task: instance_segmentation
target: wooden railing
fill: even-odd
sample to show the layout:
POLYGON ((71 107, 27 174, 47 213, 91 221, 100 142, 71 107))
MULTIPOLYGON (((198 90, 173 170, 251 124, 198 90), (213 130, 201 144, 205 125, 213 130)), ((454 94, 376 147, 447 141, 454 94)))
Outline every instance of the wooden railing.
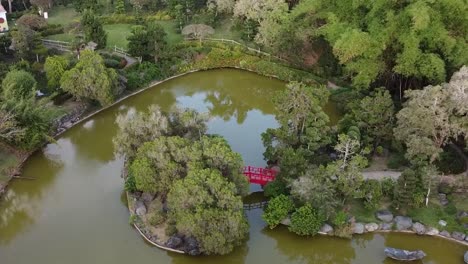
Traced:
POLYGON ((54 48, 60 50, 70 51, 72 50, 72 46, 71 42, 62 41, 46 39, 42 39, 41 42, 42 40, 43 45, 47 47, 48 48, 54 48))

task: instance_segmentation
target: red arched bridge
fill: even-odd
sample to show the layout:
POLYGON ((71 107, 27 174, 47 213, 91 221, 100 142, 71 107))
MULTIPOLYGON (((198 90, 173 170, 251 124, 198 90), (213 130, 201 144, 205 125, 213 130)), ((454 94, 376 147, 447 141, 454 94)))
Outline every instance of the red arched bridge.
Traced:
POLYGON ((243 170, 243 174, 247 177, 248 177, 250 183, 259 184, 263 186, 267 184, 269 182, 274 181, 275 178, 278 172, 274 170, 256 167, 249 166, 245 166, 243 170))

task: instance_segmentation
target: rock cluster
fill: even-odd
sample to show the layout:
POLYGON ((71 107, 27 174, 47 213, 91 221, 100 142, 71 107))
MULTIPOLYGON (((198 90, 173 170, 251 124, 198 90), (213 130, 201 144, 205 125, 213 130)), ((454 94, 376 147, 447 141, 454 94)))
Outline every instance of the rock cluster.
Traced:
POLYGON ((192 237, 187 237, 175 235, 169 238, 165 245, 166 246, 170 248, 182 250, 190 255, 200 255, 199 245, 196 239, 192 237))

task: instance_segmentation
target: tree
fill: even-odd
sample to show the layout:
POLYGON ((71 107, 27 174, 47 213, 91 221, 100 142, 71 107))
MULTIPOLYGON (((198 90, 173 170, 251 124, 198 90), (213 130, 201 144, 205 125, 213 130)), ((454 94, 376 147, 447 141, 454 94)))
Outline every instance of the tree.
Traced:
POLYGON ((293 198, 303 204, 309 204, 314 208, 315 208, 324 216, 328 219, 338 206, 338 204, 336 191, 331 180, 331 175, 327 175, 326 167, 322 166, 318 168, 310 168, 301 176, 297 179, 291 182, 291 194, 293 198))
POLYGON ((30 3, 34 6, 36 6, 39 10, 40 14, 42 15, 43 12, 51 8, 53 3, 53 1, 51 0, 30 0, 30 3))
POLYGON ((16 51, 20 58, 26 59, 33 54, 34 50, 41 48, 42 44, 40 40, 40 35, 35 31, 25 26, 18 26, 17 29, 11 32, 12 38, 12 48, 16 51))
POLYGON ((205 134, 207 129, 206 124, 208 117, 193 110, 175 108, 170 114, 163 112, 157 105, 150 105, 147 112, 128 113, 127 115, 118 114, 116 122, 119 128, 119 131, 113 140, 116 153, 124 155, 130 160, 136 155, 138 148, 146 142, 152 141, 162 136, 179 136, 192 140, 201 139, 201 136, 205 134))
POLYGON ((18 19, 16 23, 19 25, 24 26, 36 31, 41 29, 47 26, 47 21, 42 17, 35 14, 25 14, 18 19))
POLYGON ((216 8, 216 12, 229 14, 233 12, 234 7, 235 3, 235 0, 209 0, 208 2, 207 0, 207 5, 209 8, 212 4, 216 8))
POLYGON ((351 103, 350 107, 350 111, 341 122, 341 127, 344 124, 357 126, 361 134, 361 138, 365 145, 371 145, 375 149, 383 140, 391 140, 393 136, 394 116, 394 105, 391 97, 388 91, 383 89, 377 89, 370 95, 365 97, 358 101, 351 103))
POLYGON ((167 34, 164 29, 160 24, 154 23, 150 23, 145 26, 136 26, 132 28, 132 34, 127 38, 129 42, 128 47, 130 55, 147 59, 147 58, 152 57, 155 63, 157 63, 163 52, 166 48, 167 44, 165 39, 167 34))
POLYGON ((63 75, 68 68, 69 62, 67 58, 63 56, 50 56, 52 57, 47 57, 47 58, 44 65, 44 70, 45 70, 49 88, 57 89, 60 88, 60 81, 63 75))
POLYGON ((201 24, 193 24, 185 26, 182 30, 182 33, 184 36, 199 39, 199 40, 201 44, 202 40, 210 35, 214 34, 214 29, 211 27, 207 25, 201 24))
POLYGON ((83 14, 81 21, 82 26, 84 31, 85 39, 86 42, 92 41, 96 43, 98 48, 105 48, 107 40, 107 33, 104 29, 100 18, 96 15, 92 9, 86 9, 83 14))
POLYGON ((289 213, 294 210, 294 205, 291 199, 287 196, 282 194, 278 196, 271 199, 268 204, 263 213, 262 217, 268 225, 270 229, 272 229, 282 222, 281 221, 288 217, 289 213))
POLYGON ((114 69, 105 68, 104 61, 100 55, 92 51, 86 50, 81 53, 81 56, 79 61, 74 68, 65 72, 61 79, 61 86, 63 90, 70 93, 74 96, 79 99, 87 98, 92 100, 96 100, 103 105, 108 105, 112 103, 114 99, 114 91, 118 84, 117 74, 114 69))
POLYGON ((397 182, 394 195, 395 199, 394 198, 395 208, 399 209, 411 207, 416 207, 421 203, 424 198, 424 194, 420 191, 420 179, 418 174, 416 170, 410 169, 406 169, 401 175, 398 179, 397 182))
POLYGON ((96 11, 99 7, 99 5, 97 0, 73 0, 73 3, 75 8, 78 12, 82 12, 86 10, 92 10, 96 11))
POLYGON ((236 195, 236 189, 234 184, 229 182, 223 178, 220 172, 216 170, 205 169, 203 170, 191 170, 185 179, 176 181, 168 196, 169 220, 176 222, 176 227, 179 232, 187 237, 194 237, 199 243, 200 251, 205 254, 226 254, 231 252, 233 248, 245 240, 248 233, 248 224, 244 214, 242 201, 240 196, 236 195))
POLYGON ((413 163, 417 164, 432 163, 437 160, 444 146, 451 143, 456 143, 457 139, 464 136, 466 141, 468 131, 466 117, 467 110, 466 103, 463 99, 468 98, 468 89, 463 88, 468 83, 467 68, 463 67, 458 73, 454 74, 455 78, 450 83, 436 86, 428 86, 421 90, 417 90, 407 91, 405 97, 408 99, 403 108, 397 115, 397 126, 394 131, 396 138, 406 144, 407 150, 407 156, 413 163))
POLYGON ((0 139, 2 140, 9 141, 21 139, 24 135, 25 130, 19 126, 19 125, 14 114, 11 112, 6 111, 2 109, 0 109, 0 139))
POLYGON ((118 14, 122 14, 125 13, 126 8, 125 7, 125 0, 117 0, 115 4, 115 8, 114 12, 118 14))
MULTIPOLYGON (((404 2, 380 0, 374 1, 346 1, 306 0, 300 2, 281 22, 281 31, 295 37, 293 43, 300 43, 300 48, 312 45, 321 39, 325 39, 334 55, 344 67, 345 72, 353 81, 354 86, 364 88, 371 86, 377 87, 384 85, 390 88, 394 87, 401 91, 411 86, 416 87, 422 84, 443 82, 449 73, 467 63, 468 57, 466 53, 468 29, 464 16, 466 3, 458 0, 448 1, 437 1, 434 5, 422 0, 404 2)), ((297 49, 288 49, 288 53, 297 53, 297 49)))
POLYGON ((328 124, 329 120, 328 116, 323 112, 322 107, 327 101, 329 93, 324 86, 312 87, 296 82, 292 82, 287 85, 287 89, 276 96, 274 100, 277 113, 276 118, 280 126, 278 129, 268 129, 262 136, 262 140, 266 148, 264 156, 268 159, 274 161, 279 160, 283 157, 282 152, 289 147, 295 150, 302 149, 309 155, 326 144, 331 140, 327 134, 329 130, 328 124))
POLYGON ((325 218, 319 211, 314 208, 309 204, 307 204, 295 210, 295 212, 291 215, 291 224, 288 229, 293 232, 299 235, 306 236, 311 236, 316 235, 322 226, 325 220, 325 218))
POLYGON ((2 82, 2 92, 1 97, 6 100, 11 99, 17 99, 34 97, 37 83, 33 76, 30 73, 23 70, 11 70, 5 77, 2 82))
POLYGON ((131 3, 135 9, 138 14, 143 8, 147 3, 148 5, 149 0, 130 0, 131 3))

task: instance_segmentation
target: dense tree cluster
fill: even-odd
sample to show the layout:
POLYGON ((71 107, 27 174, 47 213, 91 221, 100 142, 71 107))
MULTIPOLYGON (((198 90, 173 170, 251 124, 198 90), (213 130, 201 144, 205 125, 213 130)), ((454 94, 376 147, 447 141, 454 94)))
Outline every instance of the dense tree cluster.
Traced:
POLYGON ((128 175, 126 181, 127 190, 134 191, 141 191, 157 195, 158 199, 165 203, 170 213, 166 217, 165 212, 158 211, 159 218, 167 218, 170 228, 175 228, 176 232, 187 237, 194 237, 199 243, 201 252, 205 254, 227 254, 246 237, 248 226, 244 215, 241 197, 247 194, 248 186, 247 178, 241 174, 243 164, 241 156, 233 151, 224 139, 218 136, 206 135, 206 123, 207 117, 192 110, 175 109, 169 113, 162 112, 157 106, 150 106, 148 112, 119 115, 117 121, 120 129, 114 140, 117 153, 126 155, 128 167, 128 175))

